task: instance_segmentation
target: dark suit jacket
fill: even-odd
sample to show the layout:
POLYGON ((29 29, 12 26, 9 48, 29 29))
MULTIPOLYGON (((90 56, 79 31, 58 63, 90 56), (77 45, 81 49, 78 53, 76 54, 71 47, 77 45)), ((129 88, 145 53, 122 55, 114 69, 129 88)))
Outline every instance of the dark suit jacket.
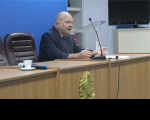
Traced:
POLYGON ((82 49, 78 46, 76 44, 73 37, 70 34, 63 39, 63 38, 55 27, 53 25, 53 28, 48 31, 47 32, 43 34, 40 44, 39 59, 40 62, 49 61, 57 59, 67 59, 69 55, 70 54, 75 53, 79 53, 82 49))

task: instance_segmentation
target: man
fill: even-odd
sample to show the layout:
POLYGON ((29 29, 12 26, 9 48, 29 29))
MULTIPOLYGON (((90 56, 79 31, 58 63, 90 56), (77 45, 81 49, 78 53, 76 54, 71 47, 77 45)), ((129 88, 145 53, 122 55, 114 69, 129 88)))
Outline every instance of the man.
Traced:
MULTIPOLYGON (((73 27, 73 19, 71 15, 69 13, 65 12, 61 12, 56 16, 55 20, 55 24, 52 29, 51 29, 47 32, 43 34, 40 45, 39 61, 41 62, 45 61, 49 61, 57 59, 80 59, 89 58, 98 54, 100 55, 101 54, 101 50, 96 50, 92 51, 92 52, 87 49, 83 50, 78 46, 75 43, 74 39, 70 33, 73 27)), ((109 53, 105 50, 108 48, 102 48, 103 54, 105 55, 109 53)))

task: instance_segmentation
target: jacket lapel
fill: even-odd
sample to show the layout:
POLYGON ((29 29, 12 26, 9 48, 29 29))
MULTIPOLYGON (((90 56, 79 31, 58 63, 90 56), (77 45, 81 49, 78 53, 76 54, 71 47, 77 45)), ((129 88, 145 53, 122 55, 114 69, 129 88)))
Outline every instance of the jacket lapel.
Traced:
POLYGON ((69 53, 67 45, 65 40, 61 37, 60 42, 61 40, 61 43, 65 49, 67 53, 69 53))
POLYGON ((68 48, 66 43, 66 39, 65 41, 54 26, 53 26, 52 30, 56 32, 55 33, 60 42, 66 51, 68 53, 69 53, 68 48))

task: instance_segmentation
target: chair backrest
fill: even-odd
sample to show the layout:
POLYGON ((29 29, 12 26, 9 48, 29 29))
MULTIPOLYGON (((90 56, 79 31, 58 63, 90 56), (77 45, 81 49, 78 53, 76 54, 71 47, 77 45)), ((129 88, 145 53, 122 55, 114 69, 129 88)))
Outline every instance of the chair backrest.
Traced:
POLYGON ((75 43, 79 46, 80 46, 78 38, 76 34, 74 33, 70 33, 73 37, 75 41, 75 43))
POLYGON ((0 66, 9 66, 9 65, 5 52, 4 48, 1 37, 0 38, 0 66))
POLYGON ((5 50, 9 63, 10 67, 12 65, 17 65, 19 63, 24 61, 25 60, 33 60, 33 63, 35 63, 39 61, 39 58, 38 53, 36 47, 34 38, 32 34, 23 32, 16 32, 18 33, 14 32, 16 33, 11 33, 6 35, 4 41, 4 46, 5 50))

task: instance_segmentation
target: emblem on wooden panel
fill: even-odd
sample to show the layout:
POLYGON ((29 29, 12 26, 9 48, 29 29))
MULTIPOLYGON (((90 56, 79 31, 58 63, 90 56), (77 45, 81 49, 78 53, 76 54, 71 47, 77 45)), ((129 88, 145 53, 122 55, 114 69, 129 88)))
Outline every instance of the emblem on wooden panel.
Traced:
POLYGON ((79 88, 80 88, 79 93, 80 91, 80 99, 94 99, 95 98, 95 94, 93 92, 93 78, 91 76, 90 72, 86 71, 88 72, 85 72, 81 78, 79 88))

